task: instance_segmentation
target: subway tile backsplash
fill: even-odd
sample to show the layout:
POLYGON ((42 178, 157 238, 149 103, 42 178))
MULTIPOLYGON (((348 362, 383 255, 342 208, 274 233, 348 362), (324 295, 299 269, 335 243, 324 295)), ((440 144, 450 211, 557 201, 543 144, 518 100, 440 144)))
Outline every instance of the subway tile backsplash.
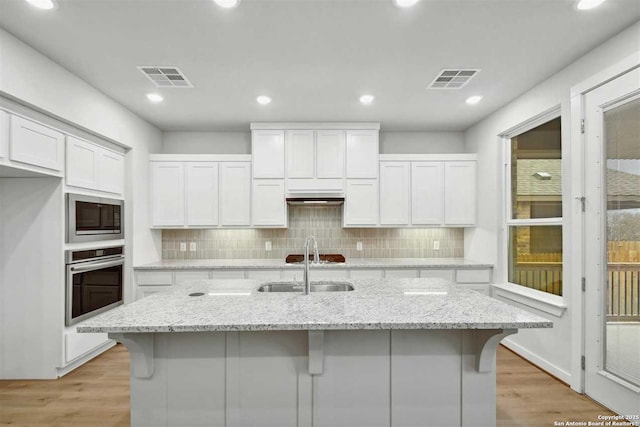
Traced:
POLYGON ((464 231, 460 228, 378 228, 360 229, 342 228, 342 206, 315 207, 289 206, 289 229, 242 229, 162 230, 162 259, 283 259, 289 254, 302 254, 305 237, 309 235, 316 235, 321 253, 341 253, 348 259, 355 258, 444 258, 464 256, 464 231), (187 242, 187 252, 180 252, 180 242, 187 242), (193 252, 189 251, 189 242, 195 242, 197 250, 193 252), (265 242, 272 242, 272 251, 265 251, 265 242), (433 250, 434 241, 440 241, 440 250, 433 250), (357 251, 356 247, 357 242, 363 242, 363 251, 357 251))

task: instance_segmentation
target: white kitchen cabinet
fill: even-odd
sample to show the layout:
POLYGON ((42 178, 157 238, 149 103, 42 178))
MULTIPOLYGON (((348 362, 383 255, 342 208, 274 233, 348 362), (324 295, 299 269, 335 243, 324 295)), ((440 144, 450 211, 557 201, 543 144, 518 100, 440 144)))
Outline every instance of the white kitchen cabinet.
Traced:
POLYGON ((279 281, 281 278, 281 270, 277 269, 271 269, 267 270, 247 270, 247 279, 261 281, 261 282, 272 281, 279 281))
POLYGON ((292 178, 313 179, 315 175, 315 142, 313 130, 288 130, 285 134, 286 153, 287 165, 287 177, 292 178))
POLYGON ((103 148, 101 148, 98 154, 98 190, 100 191, 123 195, 124 191, 125 166, 124 157, 123 155, 103 148))
POLYGON ((363 179, 361 180, 347 180, 347 185, 344 209, 344 227, 355 226, 368 226, 375 227, 378 223, 378 179, 363 179))
POLYGON ((346 133, 346 178, 351 179, 356 178, 360 179, 365 178, 377 178, 379 165, 379 151, 378 130, 348 130, 346 133))
POLYGON ((217 269, 213 269, 211 277, 214 280, 243 279, 245 279, 245 270, 217 269))
POLYGON ((195 270, 191 271, 175 271, 175 277, 174 281, 175 285, 183 285, 190 282, 201 280, 205 280, 210 279, 210 275, 209 271, 205 270, 195 270))
POLYGON ((345 148, 346 134, 344 130, 316 130, 316 177, 321 180, 328 179, 342 179, 345 175, 345 148))
POLYGON ((8 155, 8 151, 10 135, 10 117, 8 113, 4 111, 0 110, 0 159, 5 159, 8 155))
POLYGON ((220 164, 220 224, 223 226, 249 226, 251 223, 251 162, 225 162, 220 164))
POLYGON ((65 138, 64 134, 44 125, 13 115, 10 118, 10 160, 55 171, 63 171, 64 167, 64 144, 65 138))
POLYGON ((181 162, 151 162, 152 186, 152 225, 156 227, 171 227, 184 226, 185 222, 185 187, 184 164, 181 162))
POLYGON ((285 178, 285 144, 284 131, 280 130, 254 130, 252 133, 252 152, 253 178, 285 178))
POLYGON ((219 188, 219 164, 216 162, 188 162, 186 165, 186 225, 198 227, 207 226, 216 226, 219 222, 218 212, 219 188))
POLYGON ((284 180, 279 179, 269 180, 261 179, 253 181, 252 204, 255 207, 252 212, 252 225, 257 226, 284 227, 287 225, 287 213, 285 195, 284 180))
POLYGON ((98 168, 100 149, 97 145, 72 137, 67 137, 66 152, 67 165, 65 177, 67 185, 77 187, 97 190, 99 185, 98 176, 98 168))
POLYGON ((439 278, 451 281, 456 281, 454 276, 455 270, 447 269, 420 269, 420 278, 439 278))
POLYGON ((445 162, 444 167, 444 226, 473 226, 476 222, 476 195, 477 191, 476 174, 476 162, 470 161, 463 161, 459 162, 445 162))
POLYGON ((380 279, 384 276, 384 271, 379 269, 350 269, 349 274, 349 278, 354 280, 359 279, 380 279))
POLYGON ((311 282, 327 280, 347 279, 348 273, 348 269, 336 269, 318 268, 314 268, 311 266, 309 275, 311 282))
POLYGON ((443 175, 443 162, 412 162, 411 167, 411 221, 412 225, 439 225, 443 223, 443 194, 444 190, 443 175))
POLYGON ((385 278, 417 278, 419 274, 417 269, 399 268, 401 269, 389 269, 385 270, 385 278))
POLYGON ((410 166, 410 162, 380 162, 380 225, 401 225, 405 226, 409 225, 410 217, 409 213, 410 209, 410 189, 411 185, 410 166))

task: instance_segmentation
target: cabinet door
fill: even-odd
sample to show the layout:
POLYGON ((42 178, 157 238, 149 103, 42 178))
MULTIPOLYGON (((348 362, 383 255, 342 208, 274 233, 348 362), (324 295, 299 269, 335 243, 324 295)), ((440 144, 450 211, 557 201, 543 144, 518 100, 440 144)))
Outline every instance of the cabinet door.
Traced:
POLYGON ((376 226, 378 223, 378 180, 348 180, 345 200, 344 213, 344 226, 376 226))
POLYGON ((218 200, 219 192, 218 169, 218 163, 214 162, 190 162, 186 164, 186 206, 187 226, 214 226, 218 225, 218 200))
POLYGON ((410 163, 406 162, 380 162, 380 225, 409 225, 409 206, 410 184, 410 163))
POLYGON ((0 159, 8 157, 9 135, 10 135, 9 114, 1 110, 0 111, 0 159))
POLYGON ((225 162, 220 164, 220 195, 219 199, 220 207, 220 224, 224 226, 249 226, 251 218, 251 162, 225 162))
POLYGON ((346 136, 346 178, 378 178, 378 158, 379 152, 378 131, 374 130, 360 130, 356 131, 347 131, 346 136))
POLYGON ((284 131, 258 130, 252 132, 252 146, 253 178, 284 178, 285 174, 285 156, 284 131))
POLYGON ((122 194, 124 191, 124 177, 125 173, 124 162, 124 156, 120 154, 104 149, 100 149, 98 160, 98 174, 99 190, 117 194, 122 194))
POLYGON ((443 222, 443 162, 413 162, 411 168, 411 221, 412 225, 441 225, 443 222))
POLYGON ((185 223, 185 199, 184 164, 179 162, 152 162, 151 166, 152 176, 152 225, 157 227, 168 226, 183 226, 185 223))
POLYGON ((470 161, 465 161, 461 162, 446 162, 444 166, 445 197, 444 218, 445 225, 475 225, 476 219, 476 162, 470 161))
POLYGON ((284 180, 253 180, 253 206, 257 207, 253 211, 253 220, 252 222, 254 226, 286 226, 286 204, 285 197, 284 180))
POLYGON ((316 133, 316 177, 320 179, 340 179, 344 178, 345 172, 345 145, 346 135, 345 131, 339 130, 318 130, 316 133))
POLYGON ((72 137, 67 137, 66 145, 67 153, 66 152, 67 165, 65 177, 67 185, 72 186, 89 189, 98 189, 98 165, 101 148, 88 142, 72 137))
POLYGON ((315 173, 314 164, 314 132, 311 130, 288 130, 285 135, 287 166, 287 178, 314 178, 315 173))
POLYGON ((11 116, 10 155, 11 160, 56 171, 62 171, 64 167, 64 135, 46 126, 15 116, 11 116))

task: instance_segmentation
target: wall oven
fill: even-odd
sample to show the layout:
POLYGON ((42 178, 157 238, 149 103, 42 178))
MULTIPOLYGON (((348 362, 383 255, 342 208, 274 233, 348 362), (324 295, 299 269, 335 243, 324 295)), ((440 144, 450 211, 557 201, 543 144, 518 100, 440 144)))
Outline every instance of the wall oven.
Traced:
POLYGON ((124 239, 124 201, 115 199, 93 197, 71 193, 67 195, 67 243, 87 242, 105 240, 124 239))
POLYGON ((69 326, 110 309, 123 303, 124 267, 124 246, 95 249, 71 250, 66 251, 66 315, 65 324, 69 326))

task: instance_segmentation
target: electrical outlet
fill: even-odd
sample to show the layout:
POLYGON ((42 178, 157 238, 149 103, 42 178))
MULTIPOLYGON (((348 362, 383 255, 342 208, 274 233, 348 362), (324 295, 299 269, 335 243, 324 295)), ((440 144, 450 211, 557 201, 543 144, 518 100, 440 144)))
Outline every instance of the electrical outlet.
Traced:
POLYGON ((180 252, 186 252, 186 242, 180 242, 180 252))
POLYGON ((272 249, 272 242, 270 241, 266 241, 265 244, 265 250, 267 251, 271 251, 272 249))
POLYGON ((196 242, 190 242, 190 250, 191 252, 195 252, 196 250, 196 242))
POLYGON ((433 250, 440 250, 440 241, 438 240, 434 240, 433 243, 433 250))
POLYGON ((356 247, 357 251, 362 251, 363 249, 363 243, 361 242, 357 242, 356 247))

